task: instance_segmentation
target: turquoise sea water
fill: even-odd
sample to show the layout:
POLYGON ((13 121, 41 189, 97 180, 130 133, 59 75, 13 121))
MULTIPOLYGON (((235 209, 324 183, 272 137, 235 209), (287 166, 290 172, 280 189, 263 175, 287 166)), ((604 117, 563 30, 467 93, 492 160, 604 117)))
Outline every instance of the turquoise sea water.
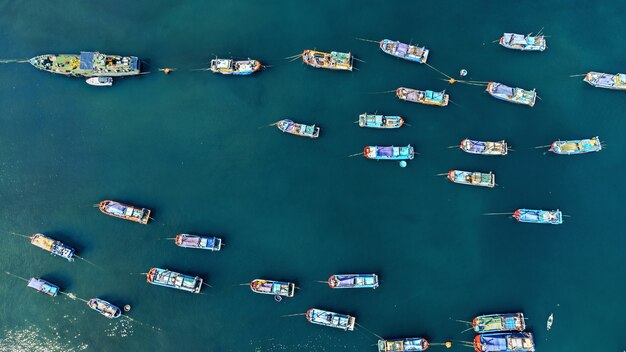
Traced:
MULTIPOLYGON (((538 351, 623 351, 626 280, 622 219, 624 159, 624 93, 592 88, 573 75, 590 71, 625 72, 623 2, 540 1, 536 2, 384 2, 364 1, 270 2, 214 1, 0 2, 0 58, 26 58, 45 53, 78 53, 81 49, 140 56, 150 74, 116 81, 113 88, 94 88, 80 80, 40 72, 27 64, 0 64, 0 269, 23 277, 40 276, 83 298, 100 297, 119 305, 132 304, 131 319, 106 320, 81 303, 63 296, 52 299, 27 289, 24 282, 7 275, 0 279, 0 351, 375 351, 376 334, 386 337, 424 336, 432 342, 472 340, 473 335, 459 322, 483 313, 524 311, 538 351), (449 87, 433 69, 387 56, 374 44, 354 38, 389 38, 426 45, 431 51, 428 63, 455 77, 466 67, 470 81, 496 81, 537 91, 541 99, 533 109, 492 99, 480 87, 458 84, 449 87), (349 51, 362 60, 353 73, 318 70, 282 59, 307 49, 349 51), (140 274, 154 265, 201 276, 212 286, 197 296, 149 285, 140 274), (250 77, 229 77, 189 70, 207 66, 212 55, 255 58, 272 67, 250 77), (410 144, 420 153, 404 170, 396 164, 348 157, 369 144, 410 144), (105 198, 152 208, 155 221, 145 226, 104 216, 91 206, 105 198), (308 324, 303 316, 280 317, 303 312, 314 306, 357 316, 358 330, 349 333, 308 324), (533 148, 556 140, 597 136, 607 143, 599 154, 564 157, 533 148), (516 53, 493 43, 504 31, 528 33, 542 29, 549 36, 545 53, 516 53), (522 207, 563 210, 568 216, 560 227, 520 224, 506 216, 482 216, 489 212, 509 212, 522 207), (389 92, 399 86, 438 90, 446 88, 455 104, 439 108, 400 102, 389 92), (82 259, 71 264, 49 255, 9 231, 27 235, 42 231, 75 247, 82 259), (383 282, 378 290, 331 290, 319 281, 342 272, 377 272, 383 282), (256 295, 241 284, 260 277, 296 281, 300 289, 294 298, 277 303, 269 296, 256 295), (467 137, 486 140, 506 139, 514 150, 505 158, 472 156, 448 147, 467 137), (166 239, 182 232, 219 234, 225 239, 226 247, 218 253, 181 249, 166 239), (498 188, 486 189, 457 185, 434 175, 455 169, 496 172, 498 188), (364 130, 353 123, 364 111, 404 116, 410 126, 391 131, 364 130), (282 134, 269 124, 286 117, 323 127, 318 141, 282 134), (155 71, 160 66, 180 69, 167 77, 155 71), (554 330, 545 332, 545 320, 554 311, 554 330)), ((453 351, 470 351, 456 344, 453 351)))

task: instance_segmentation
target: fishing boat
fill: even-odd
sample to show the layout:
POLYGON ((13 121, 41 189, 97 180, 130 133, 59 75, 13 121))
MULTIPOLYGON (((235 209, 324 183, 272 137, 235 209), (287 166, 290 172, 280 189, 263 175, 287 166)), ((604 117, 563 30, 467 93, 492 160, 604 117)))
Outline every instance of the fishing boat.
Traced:
POLYGON ((328 311, 312 308, 307 311, 306 315, 306 319, 311 323, 335 328, 342 329, 346 331, 353 331, 355 323, 355 317, 351 316, 328 311))
POLYGON ((472 326, 475 332, 479 334, 497 332, 514 331, 525 331, 525 321, 523 313, 508 313, 506 314, 497 314, 483 315, 475 317, 472 322, 472 326))
POLYGON ((180 247, 187 248, 192 248, 203 249, 213 251, 220 251, 222 243, 221 238, 215 237, 208 237, 192 235, 182 233, 184 234, 178 234, 175 239, 175 244, 180 247))
POLYGON ((110 200, 105 200, 99 203, 99 210, 103 213, 115 217, 144 224, 147 224, 150 218, 151 210, 143 208, 139 208, 114 201, 110 200))
POLYGON ((228 75, 249 75, 257 71, 261 68, 261 64, 259 61, 250 59, 246 60, 240 60, 238 61, 230 59, 221 59, 217 58, 212 60, 211 61, 210 71, 217 73, 228 75))
POLYGON ((393 56, 410 61, 421 63, 426 63, 429 54, 429 50, 424 47, 402 43, 398 41, 394 41, 387 39, 383 39, 380 43, 380 48, 386 53, 393 56))
POLYGON ((473 172, 457 170, 450 170, 447 176, 449 180, 455 183, 463 184, 467 185, 493 188, 495 185, 495 175, 491 172, 487 173, 479 172, 473 172))
POLYGON ((564 154, 568 155, 575 154, 583 154, 593 152, 598 152, 602 149, 602 145, 600 141, 598 136, 589 139, 573 140, 560 141, 562 140, 554 141, 549 150, 550 151, 557 154, 564 154))
POLYGON ((61 257, 70 261, 75 260, 73 258, 75 250, 59 241, 46 236, 40 233, 30 236, 30 242, 34 245, 49 252, 54 255, 61 257))
POLYGON ((611 74, 596 72, 590 72, 585 75, 584 81, 591 85, 595 87, 617 90, 626 90, 626 74, 611 74))
POLYGON ((541 35, 534 36, 511 33, 504 33, 499 42, 502 46, 506 48, 524 51, 543 51, 547 48, 546 43, 545 36, 541 35))
POLYGON ((331 288, 335 289, 346 288, 370 288, 375 289, 379 286, 379 282, 377 274, 336 274, 331 276, 328 280, 328 284, 331 288))
POLYGON ((113 78, 111 77, 91 77, 86 80, 86 83, 93 86, 112 86, 113 82, 113 78))
POLYGON ((562 224, 562 213, 559 209, 550 211, 527 209, 518 209, 514 212, 513 217, 519 222, 531 223, 546 224, 562 224))
POLYGON ((260 279, 255 279, 250 283, 250 287, 252 291, 256 293, 272 295, 276 296, 293 297, 295 293, 295 283, 277 281, 260 279))
POLYGON ((314 138, 319 138, 320 128, 314 125, 308 125, 296 123, 289 119, 283 119, 276 123, 277 128, 283 132, 305 137, 314 138))
POLYGON ((98 298, 92 298, 86 303, 90 308, 96 311, 107 318, 111 319, 115 319, 121 317, 121 310, 116 306, 108 302, 98 298))
POLYGON ((364 113, 359 116, 359 126, 362 127, 372 128, 387 129, 391 129, 400 128, 404 123, 403 117, 397 116, 387 116, 375 114, 370 114, 364 113))
POLYGON ((203 279, 197 276, 195 277, 174 272, 167 269, 151 268, 147 275, 147 282, 151 284, 156 285, 177 289, 193 293, 199 293, 202 287, 203 279))
POLYGON ((482 334, 475 337, 473 344, 476 352, 481 352, 535 352, 535 347, 532 334, 528 332, 514 332, 512 333, 500 333, 482 334))
POLYGON ((526 90, 519 88, 513 88, 505 85, 501 83, 493 82, 489 82, 485 90, 492 96, 498 99, 517 104, 527 105, 533 107, 535 103, 537 95, 535 89, 531 90, 526 90))
POLYGON ((81 52, 80 55, 70 54, 59 54, 61 55, 49 54, 32 57, 29 61, 35 68, 49 72, 69 76, 96 77, 100 76, 109 77, 130 76, 140 74, 140 60, 134 56, 125 56, 109 55, 96 52, 81 52))
POLYGON ((468 139, 463 139, 460 144, 460 149, 468 153, 474 154, 487 155, 507 155, 508 151, 508 147, 505 140, 495 142, 489 141, 479 141, 468 139))
POLYGON ((368 159, 383 160, 410 160, 414 158, 414 148, 410 145, 406 146, 399 147, 393 146, 368 146, 364 147, 363 155, 368 159))
POLYGON ((305 64, 317 68, 322 68, 334 70, 343 70, 352 71, 353 65, 353 58, 351 53, 342 53, 333 51, 329 53, 312 50, 305 50, 302 54, 302 59, 305 64))
POLYGON ((31 278, 28 282, 27 287, 31 287, 39 292, 46 294, 54 298, 59 292, 59 287, 49 282, 42 279, 36 278, 31 278))
POLYGON ((411 102, 423 104, 428 105, 442 106, 447 106, 449 101, 449 95, 444 93, 445 91, 440 92, 436 92, 429 90, 424 91, 401 87, 396 90, 396 95, 399 99, 411 102))
POLYGON ((427 340, 423 338, 404 338, 402 339, 394 339, 386 340, 382 339, 378 340, 378 352, 403 352, 420 351, 424 351, 430 346, 427 340))
POLYGON ((547 321, 547 323, 546 327, 548 331, 551 330, 553 323, 554 318, 553 313, 551 313, 547 321))

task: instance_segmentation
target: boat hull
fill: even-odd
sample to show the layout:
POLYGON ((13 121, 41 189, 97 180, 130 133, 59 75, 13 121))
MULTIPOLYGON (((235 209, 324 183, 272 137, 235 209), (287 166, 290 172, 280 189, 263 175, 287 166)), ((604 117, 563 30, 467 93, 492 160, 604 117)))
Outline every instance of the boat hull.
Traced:
POLYGON ((379 44, 379 46, 383 52, 393 56, 399 58, 409 61, 416 62, 421 64, 426 63, 429 54, 429 50, 424 47, 419 47, 402 43, 398 41, 394 41, 387 39, 383 39, 379 44))
POLYGON ((468 139, 464 139, 460 144, 460 149, 467 153, 474 154, 482 155, 499 156, 504 156, 508 154, 508 148, 507 144, 505 140, 495 142, 487 141, 477 141, 468 139))
POLYGON ((213 251, 221 251, 222 240, 217 237, 210 237, 198 236, 187 234, 178 234, 175 239, 175 244, 180 247, 185 248, 201 249, 213 251))
POLYGON ((593 71, 586 74, 583 80, 594 87, 615 90, 626 90, 626 75, 618 73, 619 74, 611 74, 596 72, 593 71))
POLYGON ((262 66, 260 62, 256 60, 244 60, 236 61, 228 59, 211 59, 211 65, 210 70, 215 73, 226 75, 249 75, 258 71, 262 66))
POLYGON ((524 51, 536 51, 543 52, 547 48, 547 44, 544 36, 528 36, 512 33, 504 33, 504 35, 500 38, 499 43, 502 46, 509 49, 524 51))
POLYGON ((359 115, 359 120, 358 122, 360 127, 368 128, 385 129, 396 129, 402 127, 404 121, 402 117, 398 116, 389 116, 370 114, 366 113, 359 115))
POLYGON ((529 223, 544 224, 553 224, 555 225, 562 224, 563 220, 561 211, 557 209, 558 210, 549 211, 530 209, 519 209, 514 212, 513 217, 519 222, 529 223))
POLYGON ((377 344, 379 352, 405 352, 420 351, 424 351, 429 348, 429 344, 427 340, 423 338, 404 338, 402 339, 394 339, 386 340, 380 339, 377 344))
POLYGON ((277 128, 283 132, 303 137, 314 138, 319 138, 320 128, 314 125, 307 125, 296 123, 289 119, 283 119, 276 123, 277 128))
POLYGON ((368 159, 379 160, 412 160, 414 157, 414 148, 410 145, 405 147, 385 146, 368 146, 364 147, 363 156, 368 159))
POLYGON ((104 214, 122 219, 131 221, 143 224, 147 224, 150 218, 151 209, 142 208, 138 208, 118 202, 110 200, 105 200, 99 203, 99 210, 104 214))
POLYGON ((301 55, 304 63, 315 68, 322 68, 332 70, 352 71, 353 65, 351 53, 343 53, 334 51, 329 53, 312 50, 305 50, 301 55))
POLYGON ((473 186, 476 186, 492 188, 495 186, 495 175, 491 172, 487 173, 477 172, 473 172, 458 170, 450 170, 447 177, 451 181, 455 183, 473 186))
POLYGON ((396 90, 396 95, 400 100, 427 105, 437 106, 444 107, 448 105, 449 99, 449 95, 444 92, 436 92, 428 90, 424 91, 413 89, 401 87, 396 90))
POLYGON ((551 146, 549 150, 550 151, 556 154, 564 155, 568 155, 583 154, 594 152, 598 152, 602 150, 602 145, 600 141, 598 136, 588 139, 576 140, 560 141, 554 141, 551 146))
POLYGON ((526 90, 519 88, 515 88, 509 87, 503 84, 495 82, 489 82, 485 90, 492 96, 497 99, 505 101, 516 104, 525 105, 532 107, 535 105, 537 95, 535 90, 526 90))
POLYGON ((194 293, 200 293, 203 283, 203 279, 197 276, 195 277, 174 272, 167 269, 153 268, 147 273, 147 282, 154 285, 166 287, 184 291, 194 293))
POLYGON ((333 312, 312 308, 307 311, 306 315, 306 319, 311 323, 319 325, 341 329, 345 331, 353 331, 355 323, 355 318, 348 315, 341 314, 333 312))
POLYGON ((40 233, 31 236, 30 239, 31 244, 35 245, 35 246, 47 251, 54 255, 65 259, 69 261, 73 261, 74 260, 73 256, 75 251, 72 247, 70 247, 59 241, 46 236, 40 233))
POLYGON ((476 352, 482 352, 486 351, 493 352, 535 352, 535 347, 532 334, 528 332, 510 332, 508 333, 494 333, 477 335, 474 340, 473 345, 476 352))
POLYGON ((379 286, 379 282, 377 274, 337 274, 331 276, 328 280, 328 284, 331 288, 335 289, 356 288, 368 288, 375 289, 379 286))
POLYGON ((472 326, 475 332, 480 334, 497 332, 516 331, 524 331, 526 327, 523 313, 512 313, 508 314, 494 314, 478 316, 473 319, 472 326))
POLYGON ((114 305, 109 302, 102 300, 98 298, 92 298, 86 303, 89 307, 105 317, 109 319, 115 319, 121 317, 121 312, 120 308, 114 305))
POLYGON ((52 297, 56 297, 59 291, 59 287, 49 282, 42 279, 36 278, 31 278, 28 282, 27 286, 32 288, 36 290, 41 293, 43 293, 52 297))
POLYGON ((259 279, 255 279, 250 283, 250 287, 252 291, 256 293, 270 295, 288 297, 290 298, 294 296, 295 292, 295 284, 293 283, 259 279))
POLYGON ((51 55, 51 54, 37 56, 30 59, 29 62, 36 68, 51 73, 77 77, 114 77, 131 76, 140 74, 140 61, 137 57, 133 56, 124 57, 116 55, 108 55, 95 52, 82 52, 80 55, 70 54, 51 55))

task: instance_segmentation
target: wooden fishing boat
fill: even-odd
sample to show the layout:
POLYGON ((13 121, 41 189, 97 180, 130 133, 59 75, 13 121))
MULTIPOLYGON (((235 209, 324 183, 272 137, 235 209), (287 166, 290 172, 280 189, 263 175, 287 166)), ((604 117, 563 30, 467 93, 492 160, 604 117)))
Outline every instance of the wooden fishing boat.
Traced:
POLYGON ((328 284, 331 288, 335 289, 348 288, 370 288, 375 289, 379 286, 379 282, 377 274, 336 274, 331 276, 328 280, 328 284))
POLYGON ((35 68, 49 72, 69 76, 95 77, 102 76, 107 77, 130 76, 140 74, 140 60, 134 56, 127 56, 109 55, 96 52, 81 52, 80 55, 70 54, 59 54, 61 55, 49 54, 32 57, 29 61, 35 68))
POLYGON ((118 202, 110 200, 105 200, 99 203, 99 210, 103 213, 107 215, 131 221, 137 222, 143 224, 147 224, 150 218, 151 209, 139 208, 118 202))
POLYGON ((602 149, 602 145, 600 141, 598 136, 589 139, 573 140, 560 141, 562 140, 554 141, 549 150, 550 151, 556 154, 564 154, 568 155, 577 154, 583 154, 593 152, 598 152, 602 149))
POLYGON ((343 70, 352 71, 353 65, 353 58, 350 53, 344 53, 332 51, 330 53, 313 50, 305 50, 302 54, 302 59, 305 64, 317 68, 323 68, 333 70, 343 70))
POLYGON ((427 339, 417 337, 413 338, 394 339, 386 340, 382 339, 378 340, 378 352, 402 352, 421 351, 425 351, 429 346, 427 339))
POLYGON ((27 287, 33 288, 39 292, 46 294, 54 298, 59 292, 59 287, 45 280, 38 278, 31 278, 28 282, 27 287))
POLYGON ((472 326, 475 332, 480 334, 496 332, 515 331, 524 331, 526 326, 523 313, 508 313, 506 314, 497 314, 483 315, 475 317, 472 322, 472 326))
POLYGON ((203 279, 197 276, 195 277, 174 272, 166 269, 152 268, 147 275, 147 282, 151 284, 185 291, 193 293, 200 293, 203 283, 203 279))
POLYGON ((246 60, 240 60, 238 61, 230 59, 221 59, 217 58, 211 60, 211 64, 210 69, 212 72, 217 73, 228 75, 249 75, 257 71, 261 68, 261 64, 259 61, 250 59, 246 60))
POLYGON ((518 209, 514 212, 513 217, 519 222, 531 223, 546 224, 562 224, 563 220, 562 212, 558 209, 549 211, 529 209, 518 209))
POLYGON ((548 318, 546 327, 548 331, 551 330, 553 323, 554 317, 552 312, 548 318))
POLYGON ((277 128, 283 132, 305 137, 314 138, 319 138, 320 128, 314 125, 308 125, 296 123, 289 119, 283 119, 276 123, 277 128))
POLYGON ((460 149, 468 153, 474 154, 487 155, 507 155, 508 151, 508 147, 505 140, 495 142, 487 141, 479 141, 468 139, 463 139, 460 144, 460 149))
POLYGON ((486 187, 493 188, 495 185, 495 175, 491 172, 487 173, 477 172, 473 172, 457 170, 450 170, 447 177, 452 182, 466 185, 486 187))
POLYGON ((502 46, 506 48, 524 51, 544 51, 547 47, 546 43, 545 36, 541 35, 534 36, 511 33, 504 33, 499 42, 502 46))
POLYGON ((40 233, 29 236, 31 244, 32 244, 51 253, 52 254, 61 257, 70 261, 75 260, 73 258, 75 250, 59 241, 46 236, 40 233))
POLYGON ((380 47, 382 51, 390 55, 410 61, 421 63, 426 63, 429 54, 429 50, 424 47, 402 43, 398 41, 394 41, 387 39, 383 39, 380 43, 380 47))
POLYGON ((476 352, 535 352, 535 347, 532 334, 528 332, 514 332, 512 333, 501 333, 481 334, 476 336, 473 344, 476 352))
POLYGON ((591 85, 595 87, 617 90, 626 90, 626 74, 611 74, 596 72, 591 71, 585 75, 584 81, 591 85))
POLYGON ((253 292, 263 294, 288 297, 293 297, 295 293, 295 283, 277 281, 260 279, 255 279, 250 283, 250 287, 253 292))
POLYGON ((175 244, 180 247, 186 248, 190 248, 203 249, 213 251, 220 251, 222 243, 221 238, 216 237, 212 236, 210 237, 190 235, 191 234, 178 234, 175 239, 175 244))
POLYGON ((387 129, 391 129, 400 128, 404 123, 403 117, 397 116, 387 116, 375 114, 370 114, 364 113, 359 116, 359 126, 362 127, 372 128, 387 129))
POLYGON ((92 298, 86 303, 90 308, 96 311, 107 318, 111 319, 115 319, 121 317, 121 310, 116 306, 108 302, 98 298, 92 298))
POLYGON ((364 157, 368 159, 383 160, 410 160, 414 158, 414 148, 410 145, 406 146, 399 147, 393 146, 366 146, 363 153, 364 157))
POLYGON ((411 102, 423 104, 428 105, 442 106, 447 106, 449 101, 449 95, 445 94, 445 91, 440 92, 436 92, 429 90, 424 91, 401 87, 396 90, 396 95, 399 99, 411 102))
POLYGON ((535 89, 531 90, 526 90, 519 88, 513 88, 505 85, 501 83, 493 82, 489 82, 485 90, 492 96, 498 99, 517 104, 527 105, 531 107, 535 105, 537 94, 535 89))
POLYGON ((313 308, 308 310, 306 314, 306 318, 310 323, 341 329, 347 331, 353 331, 355 323, 355 317, 351 317, 351 316, 328 311, 313 308))
POLYGON ((93 77, 86 79, 86 83, 93 86, 112 86, 113 82, 113 78, 111 77, 104 77, 101 76, 97 77, 93 77))

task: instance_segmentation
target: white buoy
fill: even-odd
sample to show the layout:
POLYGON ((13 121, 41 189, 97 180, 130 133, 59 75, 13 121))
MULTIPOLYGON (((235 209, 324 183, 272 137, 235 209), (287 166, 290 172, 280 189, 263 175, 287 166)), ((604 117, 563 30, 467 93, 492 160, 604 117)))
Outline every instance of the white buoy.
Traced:
POLYGON ((124 310, 125 312, 129 312, 131 310, 131 306, 127 304, 127 305, 124 306, 124 310))
POLYGON ((407 162, 403 160, 401 161, 400 162, 400 167, 405 168, 407 166, 407 162))
POLYGON ((465 69, 462 69, 460 72, 460 76, 463 77, 465 77, 468 73, 469 72, 465 69))

